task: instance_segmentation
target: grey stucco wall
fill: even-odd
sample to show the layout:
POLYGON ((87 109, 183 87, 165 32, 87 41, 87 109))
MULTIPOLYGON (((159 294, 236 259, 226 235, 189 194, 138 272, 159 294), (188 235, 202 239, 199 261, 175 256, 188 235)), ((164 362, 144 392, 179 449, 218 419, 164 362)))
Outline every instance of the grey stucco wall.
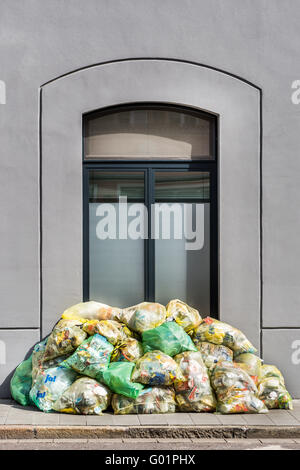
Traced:
POLYGON ((300 336, 300 268, 299 259, 300 195, 299 186, 300 164, 299 154, 300 144, 299 129, 300 107, 291 102, 291 83, 299 78, 300 9, 299 0, 209 0, 166 0, 162 2, 155 0, 88 0, 84 2, 77 0, 0 0, 0 79, 6 83, 7 94, 5 105, 0 104, 0 140, 1 144, 0 193, 1 226, 0 291, 1 295, 0 340, 7 345, 6 364, 0 364, 0 395, 7 395, 7 375, 27 353, 28 345, 37 342, 40 324, 39 235, 39 88, 46 82, 76 69, 105 61, 143 57, 173 58, 199 62, 239 76, 254 83, 262 89, 263 97, 262 179, 263 275, 262 320, 263 330, 263 353, 268 361, 278 362, 287 372, 287 382, 295 396, 300 396, 300 381, 299 366, 293 354, 295 342, 300 336))

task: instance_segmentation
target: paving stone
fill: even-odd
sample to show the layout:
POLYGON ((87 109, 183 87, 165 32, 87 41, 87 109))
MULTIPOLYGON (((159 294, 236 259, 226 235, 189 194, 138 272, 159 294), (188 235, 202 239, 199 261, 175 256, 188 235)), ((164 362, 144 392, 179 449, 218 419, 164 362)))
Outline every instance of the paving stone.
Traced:
POLYGON ((59 424, 62 425, 67 425, 82 426, 87 424, 86 417, 87 416, 81 415, 77 415, 65 414, 61 413, 59 416, 59 424))
MULTIPOLYGON (((132 438, 125 438, 118 440, 124 443, 149 443, 158 442, 158 439, 152 438, 138 438, 140 439, 132 438)), ((114 439, 111 440, 114 441, 114 439)))
POLYGON ((242 425, 246 425, 247 423, 243 415, 236 414, 234 415, 217 415, 220 422, 224 425, 235 425, 239 426, 242 425))
POLYGON ((139 420, 137 415, 112 415, 113 423, 114 426, 139 426, 140 424, 139 420))
POLYGON ((144 426, 145 425, 151 425, 155 426, 162 425, 168 425, 167 419, 165 415, 163 414, 139 414, 138 417, 140 424, 144 426))
POLYGON ((86 417, 86 419, 87 425, 92 426, 104 426, 113 425, 113 416, 109 414, 104 414, 102 415, 97 416, 91 415, 86 417))
POLYGON ((292 425, 293 426, 300 426, 300 423, 294 416, 289 413, 285 412, 285 410, 272 410, 269 412, 269 416, 275 425, 280 426, 292 425))
POLYGON ((192 439, 186 438, 177 438, 179 439, 173 438, 174 439, 166 438, 159 438, 158 441, 160 443, 175 443, 173 444, 179 443, 183 443, 192 442, 192 439))
POLYGON ((190 413, 189 415, 195 425, 220 425, 221 423, 217 415, 210 413, 190 413))
POLYGON ((171 425, 175 426, 186 425, 194 425, 194 424, 189 414, 187 413, 175 413, 171 414, 166 414, 164 415, 166 418, 168 424, 171 425))
POLYGON ((20 413, 13 411, 11 411, 7 416, 5 422, 6 425, 32 425, 33 423, 33 414, 31 413, 20 413))
POLYGON ((59 423, 60 415, 57 413, 47 413, 41 412, 39 413, 35 413, 33 417, 33 425, 59 425, 59 423))
POLYGON ((274 425, 273 421, 271 419, 268 414, 245 414, 243 417, 246 422, 247 422, 248 425, 270 426, 274 425))

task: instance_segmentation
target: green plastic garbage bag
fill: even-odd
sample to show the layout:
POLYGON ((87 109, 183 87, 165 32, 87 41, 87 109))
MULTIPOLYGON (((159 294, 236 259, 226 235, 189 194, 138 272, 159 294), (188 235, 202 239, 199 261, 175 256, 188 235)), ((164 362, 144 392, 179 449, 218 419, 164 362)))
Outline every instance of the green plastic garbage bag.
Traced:
POLYGON ((262 401, 258 397, 258 391, 256 385, 248 374, 236 364, 233 362, 224 361, 218 363, 214 369, 211 378, 211 383, 215 391, 217 398, 217 411, 223 414, 240 413, 266 413, 268 410, 262 401))
POLYGON ((14 373, 12 378, 10 382, 10 387, 12 398, 20 404, 24 406, 30 405, 32 403, 30 397, 30 392, 32 384, 32 355, 28 359, 19 364, 14 373))
POLYGON ((76 371, 59 366, 48 369, 42 372, 37 376, 36 380, 31 389, 30 393, 30 397, 33 403, 41 410, 47 412, 51 411, 55 402, 59 399, 66 389, 70 387, 77 377, 76 371))
POLYGON ((174 359, 158 350, 148 352, 137 361, 131 377, 133 381, 152 386, 168 386, 173 385, 175 381, 179 382, 184 380, 184 377, 178 365, 174 360, 174 359))
POLYGON ((235 356, 246 352, 253 353, 257 352, 255 348, 242 332, 236 328, 235 328, 230 325, 210 317, 206 317, 196 329, 194 330, 193 339, 196 342, 200 341, 213 343, 226 346, 233 350, 235 356))
POLYGON ((145 353, 154 350, 159 350, 172 357, 185 351, 197 351, 197 349, 190 337, 184 330, 184 329, 175 322, 172 321, 164 323, 156 328, 147 331, 142 334, 143 346, 145 353))
POLYGON ((139 395, 136 399, 128 398, 122 395, 114 394, 112 400, 112 406, 114 413, 122 415, 127 414, 145 414, 168 413, 174 413, 176 409, 175 396, 173 388, 163 387, 148 387, 141 391, 139 395))
POLYGON ((175 381, 176 401, 179 407, 180 411, 189 412, 195 411, 198 412, 202 412, 214 411, 216 407, 216 400, 213 391, 211 387, 207 369, 204 363, 200 352, 186 351, 174 357, 184 376, 184 381, 175 381))
POLYGON ((134 362, 114 362, 109 365, 107 369, 103 371, 101 380, 115 393, 123 395, 130 398, 137 398, 139 394, 144 387, 141 384, 132 382, 131 379, 132 372, 135 366, 134 362))
POLYGON ((55 326, 48 339, 47 344, 45 350, 44 360, 46 361, 60 356, 69 354, 73 352, 87 337, 87 333, 83 329, 83 322, 79 320, 60 320, 55 326))
POLYGON ((99 379, 100 381, 101 374, 108 366, 113 348, 112 344, 108 342, 106 338, 98 334, 95 334, 84 341, 81 344, 72 355, 67 358, 61 365, 65 367, 73 369, 80 374, 99 379))
POLYGON ((81 377, 72 384, 53 405, 53 410, 65 413, 80 414, 88 415, 93 414, 100 415, 109 406, 111 399, 111 391, 104 385, 89 377, 81 377))

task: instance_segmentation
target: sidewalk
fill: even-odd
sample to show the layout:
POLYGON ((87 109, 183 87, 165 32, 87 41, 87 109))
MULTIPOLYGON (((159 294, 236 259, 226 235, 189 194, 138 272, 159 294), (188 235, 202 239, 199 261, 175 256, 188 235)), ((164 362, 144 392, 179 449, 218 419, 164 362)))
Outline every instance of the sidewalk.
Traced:
POLYGON ((0 400, 0 439, 131 439, 197 439, 201 438, 210 439, 239 439, 244 438, 261 439, 300 439, 300 400, 294 400, 294 411, 272 410, 267 414, 255 414, 223 415, 207 413, 184 413, 149 415, 115 415, 108 413, 98 416, 71 415, 59 413, 44 413, 34 408, 21 406, 11 400, 0 400))

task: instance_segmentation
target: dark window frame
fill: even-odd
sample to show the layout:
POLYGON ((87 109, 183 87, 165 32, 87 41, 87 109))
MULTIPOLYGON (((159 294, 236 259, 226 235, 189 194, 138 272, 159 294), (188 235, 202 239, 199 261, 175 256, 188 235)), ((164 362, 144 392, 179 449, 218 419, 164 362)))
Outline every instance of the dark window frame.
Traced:
MULTIPOLYGON (((145 204, 149 208, 154 201, 155 170, 176 171, 198 171, 209 172, 210 176, 210 314, 218 318, 219 308, 219 293, 218 254, 219 250, 218 243, 218 181, 217 134, 218 122, 217 117, 194 109, 175 105, 152 103, 133 103, 129 105, 114 106, 89 113, 83 115, 83 137, 86 117, 91 115, 98 116, 130 109, 158 109, 165 110, 171 107, 179 111, 197 115, 198 117, 202 115, 211 120, 211 133, 213 156, 215 158, 192 160, 149 160, 144 158, 126 161, 114 160, 84 159, 84 137, 83 141, 83 301, 89 300, 89 170, 124 171, 143 171, 145 175, 145 204)), ((151 237, 145 240, 145 301, 155 301, 155 241, 151 237)), ((148 210, 149 224, 151 224, 151 211, 148 210)))

